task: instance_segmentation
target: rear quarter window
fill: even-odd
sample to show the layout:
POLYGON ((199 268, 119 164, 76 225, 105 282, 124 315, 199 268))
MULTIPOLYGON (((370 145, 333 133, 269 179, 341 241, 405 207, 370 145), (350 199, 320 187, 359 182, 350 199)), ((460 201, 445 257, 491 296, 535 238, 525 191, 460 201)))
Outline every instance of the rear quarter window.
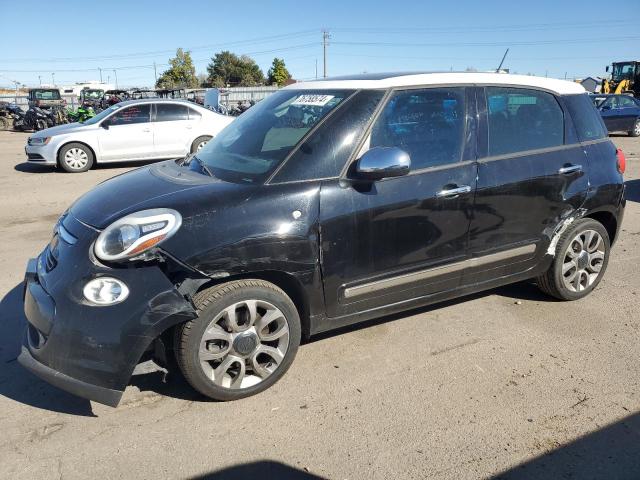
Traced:
POLYGON ((587 94, 579 94, 577 95, 568 95, 563 97, 572 119, 579 139, 581 141, 590 141, 605 138, 609 135, 600 115, 587 94))

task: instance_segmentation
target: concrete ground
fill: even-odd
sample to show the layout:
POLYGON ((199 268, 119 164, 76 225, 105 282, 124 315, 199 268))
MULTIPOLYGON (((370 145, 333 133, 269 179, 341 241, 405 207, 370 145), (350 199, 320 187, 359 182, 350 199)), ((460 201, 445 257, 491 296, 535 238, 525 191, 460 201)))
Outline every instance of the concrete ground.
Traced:
POLYGON ((639 312, 640 274, 640 140, 618 135, 612 139, 627 153, 628 202, 624 225, 601 286, 587 298, 573 303, 557 302, 541 294, 531 283, 518 284, 372 322, 303 344, 289 373, 264 394, 232 403, 207 402, 176 377, 164 383, 161 372, 145 370, 133 378, 117 410, 74 397, 44 383, 21 368, 15 360, 23 323, 20 285, 27 259, 38 254, 50 237, 54 221, 75 198, 99 182, 132 168, 100 168, 84 174, 66 174, 25 164, 23 148, 27 134, 0 132, 0 231, 2 239, 0 265, 0 479, 142 478, 413 479, 530 478, 640 478, 640 317, 639 312))

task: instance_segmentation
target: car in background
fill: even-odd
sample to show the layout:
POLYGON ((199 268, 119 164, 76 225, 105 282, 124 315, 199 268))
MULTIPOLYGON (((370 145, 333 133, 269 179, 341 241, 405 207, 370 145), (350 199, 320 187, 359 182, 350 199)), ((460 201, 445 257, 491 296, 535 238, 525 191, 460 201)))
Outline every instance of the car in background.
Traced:
POLYGON ((625 131, 631 136, 635 137, 640 136, 640 100, 628 95, 614 94, 594 94, 590 96, 594 104, 600 113, 605 124, 609 132, 625 131))
POLYGON ((66 101, 61 96, 59 89, 55 88, 33 88, 28 90, 28 106, 31 107, 45 108, 54 107, 61 107, 65 105, 66 101))
POLYGON ((115 104, 86 121, 58 126, 40 131, 30 137, 25 148, 29 162, 60 167, 69 173, 88 171, 94 163, 109 163, 126 161, 157 160, 183 157, 200 149, 232 121, 233 117, 224 116, 184 100, 165 100, 156 98, 127 101, 115 104))

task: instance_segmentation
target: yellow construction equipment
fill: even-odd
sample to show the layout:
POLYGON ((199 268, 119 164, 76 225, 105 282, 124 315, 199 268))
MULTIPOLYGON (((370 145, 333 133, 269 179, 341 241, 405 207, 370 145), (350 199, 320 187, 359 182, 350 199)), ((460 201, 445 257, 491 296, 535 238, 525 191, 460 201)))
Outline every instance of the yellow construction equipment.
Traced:
MULTIPOLYGON (((640 61, 625 61, 623 62, 613 62, 611 70, 611 78, 603 80, 602 91, 604 93, 627 94, 631 94, 640 99, 640 61)), ((609 66, 607 66, 605 71, 609 72, 609 66)))

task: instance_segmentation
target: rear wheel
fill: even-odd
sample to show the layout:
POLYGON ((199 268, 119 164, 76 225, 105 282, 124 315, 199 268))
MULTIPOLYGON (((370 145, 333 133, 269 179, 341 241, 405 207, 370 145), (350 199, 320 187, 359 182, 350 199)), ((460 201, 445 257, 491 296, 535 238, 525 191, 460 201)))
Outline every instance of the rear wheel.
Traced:
POLYGON ((226 401, 240 399, 266 390, 282 377, 293 361, 299 345, 301 333, 300 320, 296 307, 288 296, 274 284, 260 280, 239 280, 211 287, 196 294, 193 300, 198 312, 198 318, 186 323, 176 332, 175 345, 176 360, 187 381, 199 392, 215 400, 226 401))
POLYGON ((632 130, 628 132, 629 136, 636 137, 640 136, 640 118, 639 118, 637 119, 636 120, 634 126, 632 130))
POLYGON ((196 138, 193 142, 191 146, 191 153, 195 153, 202 149, 206 143, 213 137, 209 136, 203 136, 196 138))
POLYGON ((562 300, 575 300, 585 297, 599 284, 607 267, 610 251, 610 242, 608 234, 603 225, 593 219, 586 218, 575 221, 561 236, 557 245, 554 260, 547 272, 538 278, 538 285, 543 292, 562 300))
POLYGON ((86 145, 79 143, 72 143, 63 147, 60 151, 58 160, 61 168, 67 172, 72 173, 77 173, 86 171, 90 169, 94 162, 94 157, 92 152, 86 145))

